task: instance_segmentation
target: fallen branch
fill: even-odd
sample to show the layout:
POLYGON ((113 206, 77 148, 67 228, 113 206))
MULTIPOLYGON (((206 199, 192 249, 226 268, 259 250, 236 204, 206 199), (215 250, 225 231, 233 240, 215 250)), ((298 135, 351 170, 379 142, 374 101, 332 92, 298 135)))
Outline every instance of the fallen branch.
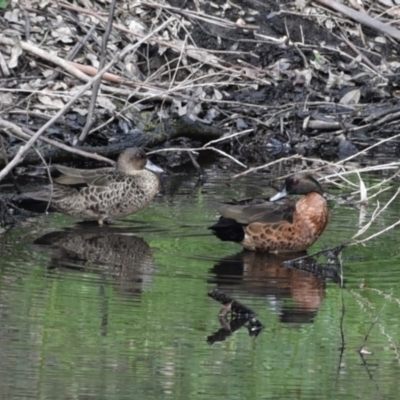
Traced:
MULTIPOLYGON (((43 141, 53 146, 69 153, 92 159, 98 161, 105 162, 114 165, 114 161, 100 155, 93 153, 88 152, 78 148, 74 148, 57 141, 41 136, 39 140, 43 141)), ((24 140, 28 140, 32 138, 36 133, 26 128, 22 128, 15 124, 0 118, 0 129, 4 129, 5 132, 14 135, 20 139, 24 140)))
POLYGON ((325 6, 326 7, 343 14, 347 16, 355 21, 360 23, 364 25, 379 31, 400 41, 400 31, 387 24, 381 22, 371 17, 366 13, 362 13, 344 5, 333 0, 314 0, 315 2, 325 6))

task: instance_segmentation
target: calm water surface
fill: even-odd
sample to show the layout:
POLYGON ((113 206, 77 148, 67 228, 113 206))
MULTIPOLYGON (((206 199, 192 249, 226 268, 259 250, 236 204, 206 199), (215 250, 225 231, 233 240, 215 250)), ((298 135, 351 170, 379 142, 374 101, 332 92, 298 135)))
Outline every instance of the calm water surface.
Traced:
MULTIPOLYGON (((339 287, 337 270, 323 257, 315 260, 319 265, 312 271, 283 267, 281 258, 242 252, 239 245, 220 242, 205 229, 216 219, 215 201, 254 196, 269 196, 272 191, 265 191, 258 175, 227 183, 228 173, 209 169, 210 180, 203 186, 196 186, 196 176, 175 177, 168 182, 165 194, 159 196, 149 208, 110 227, 77 224, 75 220, 55 213, 27 221, 22 227, 14 228, 0 237, 0 399, 7 399, 222 399, 398 399, 400 376, 400 308, 398 228, 362 245, 345 249, 341 255, 345 288, 339 287), (218 315, 221 305, 206 294, 216 287, 257 312, 257 320, 264 328, 257 335, 237 321, 219 321, 218 315), (366 354, 358 353, 361 346, 366 354)), ((343 201, 337 189, 330 187, 331 222, 322 237, 308 252, 312 253, 339 244, 353 236, 360 226, 360 209, 343 201)), ((396 199, 388 209, 370 228, 367 235, 385 228, 399 219, 400 202, 396 199)), ((393 187, 370 202, 364 221, 368 221, 378 202, 382 205, 397 190, 393 187)), ((376 177, 367 177, 366 185, 371 186, 378 181, 376 177)))

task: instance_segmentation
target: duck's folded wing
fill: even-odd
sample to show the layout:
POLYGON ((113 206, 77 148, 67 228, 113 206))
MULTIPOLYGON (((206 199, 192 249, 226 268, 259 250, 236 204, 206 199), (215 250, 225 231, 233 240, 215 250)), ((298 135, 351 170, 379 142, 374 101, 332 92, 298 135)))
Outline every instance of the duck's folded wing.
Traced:
POLYGON ((293 213, 295 209, 295 201, 288 199, 290 200, 280 204, 266 201, 249 203, 244 205, 238 204, 232 204, 222 203, 217 208, 218 212, 225 218, 229 218, 233 219, 239 223, 245 225, 255 222, 268 223, 276 223, 282 221, 293 222, 293 213))
POLYGON ((38 191, 32 192, 28 192, 22 193, 22 197, 29 198, 40 201, 45 201, 47 202, 53 200, 57 200, 65 198, 74 195, 79 192, 73 188, 64 187, 59 185, 54 185, 52 186, 47 186, 38 191))
POLYGON ((92 186, 102 186, 107 185, 110 181, 110 175, 116 170, 113 168, 103 168, 91 170, 79 169, 64 166, 60 165, 55 165, 56 169, 63 174, 59 177, 55 179, 56 182, 62 184, 67 185, 86 184, 92 186))

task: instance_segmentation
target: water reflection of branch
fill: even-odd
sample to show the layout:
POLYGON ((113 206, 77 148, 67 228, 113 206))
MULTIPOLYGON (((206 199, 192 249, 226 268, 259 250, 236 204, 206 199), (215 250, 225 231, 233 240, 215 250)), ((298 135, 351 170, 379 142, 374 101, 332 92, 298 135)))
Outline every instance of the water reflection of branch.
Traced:
POLYGON ((319 251, 312 254, 308 254, 289 260, 281 262, 283 266, 289 267, 293 267, 313 273, 315 275, 321 274, 324 279, 329 278, 334 282, 340 284, 340 287, 343 287, 343 272, 341 268, 341 251, 347 246, 343 244, 338 246, 319 251), (322 265, 315 262, 314 259, 322 255, 326 256, 327 261, 326 265, 322 265), (312 267, 313 271, 309 271, 312 267), (302 261, 308 261, 305 263, 302 261))
POLYGON ((340 258, 338 254, 337 259, 339 263, 340 279, 340 286, 341 290, 340 293, 340 297, 342 304, 342 306, 340 312, 340 320, 339 324, 340 330, 340 341, 341 343, 340 348, 339 361, 337 371, 336 384, 338 383, 339 379, 340 371, 342 366, 342 362, 344 353, 345 346, 346 346, 344 334, 344 327, 343 329, 344 321, 344 316, 346 312, 346 308, 344 304, 343 291, 343 263, 342 258, 340 252, 340 258))
POLYGON ((359 349, 359 353, 361 354, 361 353, 366 350, 364 348, 369 336, 370 332, 371 332, 373 327, 376 325, 383 310, 385 306, 385 303, 381 308, 377 315, 376 314, 375 318, 370 325, 370 326, 359 349))
POLYGON ((364 354, 371 354, 370 352, 365 349, 365 345, 371 332, 373 327, 376 325, 383 310, 385 306, 385 303, 381 308, 379 312, 375 317, 375 318, 370 325, 370 326, 364 338, 363 342, 359 348, 358 352, 361 359, 369 377, 372 382, 374 382, 377 391, 380 396, 380 398, 382 398, 378 384, 374 378, 373 375, 368 366, 368 364, 364 356, 364 354))
POLYGON ((373 375, 368 366, 368 364, 363 354, 364 353, 359 352, 359 354, 360 356, 364 366, 370 379, 374 384, 376 388, 376 390, 378 394, 380 399, 383 399, 382 395, 381 395, 379 386, 375 379, 374 379, 373 375))
POLYGON ((394 351, 397 360, 400 365, 400 353, 399 348, 393 337, 387 332, 385 327, 379 322, 379 318, 385 306, 385 303, 377 315, 373 316, 372 312, 368 311, 368 309, 375 311, 374 305, 367 299, 359 294, 352 290, 350 292, 353 297, 356 301, 356 302, 365 313, 367 313, 370 318, 375 317, 369 329, 359 350, 359 353, 367 353, 364 347, 372 329, 375 325, 379 327, 380 332, 385 336, 390 344, 390 346, 394 351))

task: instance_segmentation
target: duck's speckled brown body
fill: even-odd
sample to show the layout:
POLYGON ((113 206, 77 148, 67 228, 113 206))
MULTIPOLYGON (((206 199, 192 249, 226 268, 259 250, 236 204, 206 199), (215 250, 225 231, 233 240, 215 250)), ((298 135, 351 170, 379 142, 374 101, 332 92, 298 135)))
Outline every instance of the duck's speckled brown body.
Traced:
POLYGON ((159 188, 159 177, 145 167, 161 173, 162 170, 148 162, 143 150, 136 148, 128 148, 119 156, 116 169, 112 168, 104 168, 93 170, 86 170, 57 166, 58 170, 64 174, 55 180, 62 185, 54 185, 52 193, 48 190, 27 194, 32 198, 44 201, 51 201, 52 206, 58 211, 76 218, 86 220, 97 220, 101 226, 104 221, 108 221, 135 213, 147 206, 157 193, 159 188), (75 185, 78 184, 86 184, 87 186, 80 189, 71 188, 63 185, 75 185))
POLYGON ((282 205, 277 206, 273 203, 265 201, 261 202, 251 202, 231 204, 221 204, 218 210, 222 215, 219 221, 210 228, 220 240, 229 240, 241 243, 245 249, 256 251, 278 252, 295 252, 304 251, 316 241, 325 229, 329 218, 329 210, 325 199, 322 195, 322 189, 319 184, 310 174, 297 174, 286 179, 283 190, 269 200, 275 201, 290 194, 302 194, 306 195, 296 202, 291 200, 282 205))

